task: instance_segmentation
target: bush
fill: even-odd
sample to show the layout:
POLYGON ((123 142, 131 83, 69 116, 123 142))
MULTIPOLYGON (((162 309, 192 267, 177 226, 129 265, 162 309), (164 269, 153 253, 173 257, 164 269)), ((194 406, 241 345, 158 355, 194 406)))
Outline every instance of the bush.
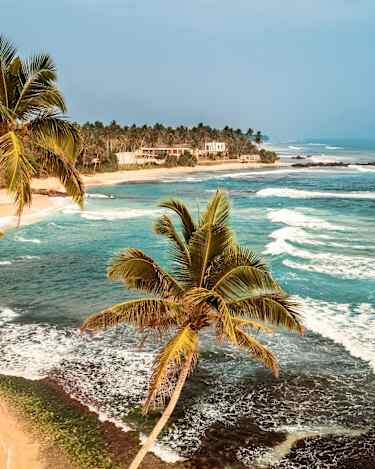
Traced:
POLYGON ((276 153, 276 152, 263 149, 262 148, 259 152, 261 162, 266 163, 273 163, 278 160, 279 160, 279 156, 276 153))
POLYGON ((179 157, 178 162, 178 166, 182 166, 193 167, 197 165, 198 161, 198 160, 197 156, 194 155, 189 152, 186 151, 179 157))
POLYGON ((178 166, 178 159, 176 156, 168 154, 165 159, 164 165, 168 168, 172 168, 178 166))

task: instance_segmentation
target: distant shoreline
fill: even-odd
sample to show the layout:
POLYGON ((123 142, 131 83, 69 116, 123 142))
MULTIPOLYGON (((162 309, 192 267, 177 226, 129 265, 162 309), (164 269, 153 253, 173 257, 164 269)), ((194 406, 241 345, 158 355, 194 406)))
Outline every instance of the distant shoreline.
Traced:
MULTIPOLYGON (((225 171, 246 170, 254 170, 262 168, 269 168, 270 170, 281 166, 280 163, 267 164, 263 163, 242 163, 238 160, 231 162, 218 163, 199 165, 192 167, 156 168, 149 169, 121 170, 113 172, 100 173, 96 173, 92 175, 82 175, 83 180, 86 188, 97 186, 121 184, 122 183, 139 183, 156 182, 165 177, 172 176, 179 176, 188 175, 192 173, 225 171)), ((63 208, 71 201, 68 198, 56 197, 45 195, 34 195, 32 207, 26 208, 21 221, 22 225, 33 223, 49 215, 55 211, 63 208)), ((8 229, 17 226, 17 219, 14 215, 14 204, 5 189, 0 189, 0 229, 8 229)), ((32 188, 36 190, 52 190, 62 191, 64 190, 59 181, 55 178, 41 178, 32 180, 32 188)))

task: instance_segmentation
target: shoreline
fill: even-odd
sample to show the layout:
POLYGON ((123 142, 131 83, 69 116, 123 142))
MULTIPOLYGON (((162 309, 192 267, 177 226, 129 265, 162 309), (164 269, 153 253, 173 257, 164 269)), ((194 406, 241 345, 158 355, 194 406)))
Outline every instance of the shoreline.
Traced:
MULTIPOLYGON (((65 392, 59 384, 47 378, 34 381, 19 377, 0 375, 0 469, 7 469, 115 469, 126 468, 139 450, 139 429, 130 430, 126 432, 110 421, 101 419, 97 412, 65 392), (2 465, 2 461, 9 453, 8 449, 17 457, 11 465, 2 465)), ((167 463, 149 451, 142 466, 143 469, 199 469, 195 465, 185 462, 167 463)))
MULTIPOLYGON (((159 168, 128 170, 121 170, 113 172, 100 173, 96 173, 92 175, 81 175, 86 188, 127 183, 140 183, 155 182, 165 177, 188 175, 193 173, 241 170, 255 170, 263 168, 267 168, 271 170, 280 167, 280 163, 269 164, 259 163, 242 163, 238 161, 227 163, 198 165, 194 167, 159 168)), ((70 198, 60 197, 53 197, 46 195, 33 194, 33 199, 32 206, 26 208, 21 220, 21 226, 36 222, 44 218, 54 212, 63 208, 71 202, 70 198)), ((16 216, 14 216, 14 205, 11 198, 5 189, 0 189, 0 229, 7 229, 16 227, 18 221, 16 216)), ((48 177, 49 178, 32 179, 32 188, 35 190, 53 190, 64 191, 64 188, 56 178, 48 177)))
MULTIPOLYGON (((48 378, 36 380, 0 375, 0 464, 5 455, 1 451, 1 441, 8 432, 7 442, 20 458, 13 461, 26 461, 26 465, 0 465, 4 469, 115 469, 126 468, 135 455, 139 447, 139 434, 143 432, 142 425, 152 425, 152 421, 139 421, 134 430, 124 431, 110 421, 101 419, 97 412, 67 393, 60 384, 48 378), (3 419, 4 402, 10 413, 3 419), (13 433, 13 428, 18 428, 17 433, 13 433)), ((339 469, 352 469, 357 466, 366 469, 373 469, 373 442, 375 442, 375 429, 371 426, 358 431, 348 428, 324 427, 310 432, 296 430, 289 432, 282 429, 261 429, 250 416, 243 416, 233 425, 226 425, 219 421, 213 424, 206 433, 198 450, 190 457, 184 461, 169 463, 164 461, 152 453, 148 453, 142 465, 142 469, 255 469, 270 467, 274 463, 280 463, 284 468, 287 461, 298 464, 311 462, 311 459, 300 459, 299 450, 308 448, 308 454, 320 454, 322 462, 328 462, 325 455, 327 449, 334 452, 348 451, 347 457, 342 462, 339 469), (262 447, 262 452, 251 461, 242 464, 233 454, 243 445, 252 448, 262 447)))

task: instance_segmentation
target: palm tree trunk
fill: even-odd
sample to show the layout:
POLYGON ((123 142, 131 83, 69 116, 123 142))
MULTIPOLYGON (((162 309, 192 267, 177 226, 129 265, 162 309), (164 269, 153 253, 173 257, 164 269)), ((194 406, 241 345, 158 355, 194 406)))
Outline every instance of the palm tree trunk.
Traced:
POLYGON ((153 430, 146 440, 128 469, 137 469, 143 460, 145 456, 150 449, 169 419, 176 405, 179 398, 189 372, 193 358, 194 354, 192 352, 187 358, 181 371, 177 382, 168 404, 153 430))

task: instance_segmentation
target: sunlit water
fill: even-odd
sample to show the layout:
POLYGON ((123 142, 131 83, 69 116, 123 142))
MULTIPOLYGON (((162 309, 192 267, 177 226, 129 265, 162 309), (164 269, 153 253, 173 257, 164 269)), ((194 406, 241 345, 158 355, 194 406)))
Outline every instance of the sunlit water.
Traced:
MULTIPOLYGON (((166 242, 151 232, 153 221, 162 211, 157 207, 158 201, 170 196, 181 196, 197 213, 218 187, 225 188, 231 196, 233 207, 232 223, 240 242, 263 254, 280 283, 301 301, 307 332, 303 338, 284 332, 262 338, 280 358, 282 376, 278 381, 247 357, 228 347, 218 347, 207 334, 202 342, 203 357, 197 370, 196 391, 188 397, 189 404, 179 411, 175 428, 164 437, 164 442, 187 457, 199 448, 205 432, 214 424, 234 425, 242 417, 251 417, 260 429, 282 431, 289 427, 300 433, 317 431, 321 428, 344 428, 345 432, 374 428, 375 384, 375 171, 352 168, 335 170, 293 170, 282 168, 271 171, 193 174, 185 178, 171 177, 155 183, 129 184, 92 189, 83 212, 71 205, 38 223, 10 232, 1 243, 0 262, 1 307, 0 312, 0 372, 34 378, 52 376, 74 395, 91 404, 108 417, 125 418, 130 406, 142 402, 147 388, 147 379, 156 346, 148 343, 142 351, 138 349, 138 337, 130 330, 122 329, 92 338, 79 336, 77 328, 87 315, 131 296, 122 286, 108 281, 105 274, 108 259, 123 247, 138 247, 168 266, 166 242)), ((232 456, 249 465, 268 453, 266 448, 247 448, 244 444, 232 456)), ((286 456, 279 467, 304 467, 294 463, 288 465, 286 456)), ((335 458, 331 463, 315 467, 341 467, 335 458)), ((375 452, 373 439, 368 445, 375 452)))

